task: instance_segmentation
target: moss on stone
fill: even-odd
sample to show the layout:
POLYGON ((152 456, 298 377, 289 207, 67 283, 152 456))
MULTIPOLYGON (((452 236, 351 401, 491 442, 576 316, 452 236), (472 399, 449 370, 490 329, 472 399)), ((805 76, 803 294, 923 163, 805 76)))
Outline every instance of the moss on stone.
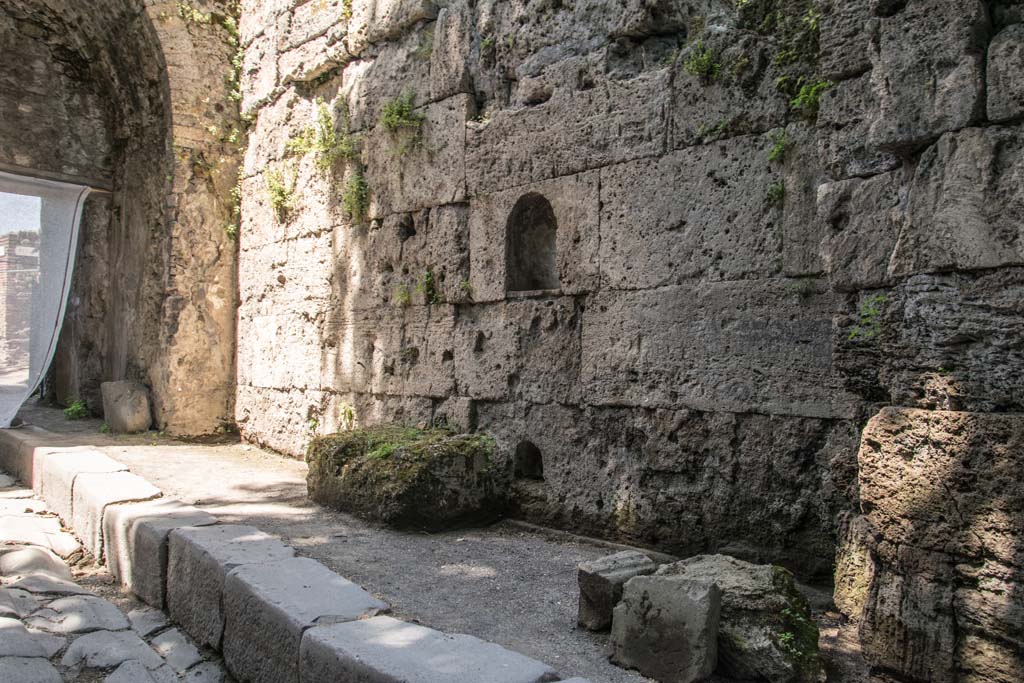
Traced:
POLYGON ((792 574, 784 568, 776 566, 773 569, 773 582, 787 603, 777 614, 778 629, 772 634, 777 646, 797 672, 800 681, 817 681, 821 679, 822 667, 819 651, 819 630, 813 619, 809 604, 796 588, 792 574))
POLYGON ((421 429, 390 425, 315 438, 308 448, 309 473, 307 480, 310 497, 317 502, 367 518, 401 527, 444 528, 470 521, 491 518, 502 508, 507 497, 500 477, 491 465, 496 444, 489 436, 478 434, 456 434, 447 428, 421 429))

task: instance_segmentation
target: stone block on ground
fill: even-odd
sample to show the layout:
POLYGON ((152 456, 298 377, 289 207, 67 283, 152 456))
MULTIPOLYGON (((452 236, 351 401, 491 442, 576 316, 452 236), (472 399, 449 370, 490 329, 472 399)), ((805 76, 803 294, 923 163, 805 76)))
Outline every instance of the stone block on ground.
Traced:
POLYGON ((467 635, 450 635, 385 616, 370 619, 311 628, 303 636, 300 657, 301 683, 321 683, 328 680, 337 683, 393 683, 397 681, 416 683, 538 683, 559 680, 554 671, 545 664, 467 635))
POLYGON ((113 604, 101 598, 90 595, 76 595, 57 599, 31 616, 25 623, 31 628, 58 634, 66 634, 85 633, 103 630, 115 631, 128 628, 129 623, 122 612, 113 604))
POLYGON ((177 528, 170 533, 167 578, 166 600, 170 616, 201 644, 219 648, 224 629, 224 616, 222 606, 224 583, 229 572, 242 565, 280 561, 294 556, 294 550, 275 538, 252 527, 237 525, 216 525, 204 527, 177 528))
POLYGON ((162 495, 160 490, 144 479, 129 472, 94 474, 84 473, 76 477, 74 484, 72 512, 72 526, 86 547, 97 559, 102 561, 103 549, 103 517, 108 507, 117 503, 139 502, 154 499, 162 495))
POLYGON ((13 683, 62 683, 63 679, 50 662, 41 658, 13 657, 0 657, 0 681, 9 681, 13 683))
POLYGON ((721 591, 721 609, 718 634, 718 671, 724 675, 743 680, 766 680, 772 683, 819 683, 825 678, 818 650, 818 629, 812 618, 807 602, 797 590, 791 573, 779 566, 751 564, 726 555, 701 555, 660 567, 654 577, 677 577, 696 582, 715 583, 721 591))
POLYGON ((624 551, 592 561, 581 563, 578 568, 578 583, 580 592, 578 614, 578 625, 593 631, 604 630, 612 625, 612 611, 621 598, 624 584, 634 577, 653 573, 658 566, 646 555, 637 551, 624 551))
POLYGON ((153 422, 148 387, 138 382, 128 381, 102 382, 101 388, 105 421, 113 433, 134 433, 147 431, 153 422))
POLYGON ((0 550, 0 576, 11 576, 44 573, 68 580, 72 579, 71 572, 66 563, 52 551, 44 547, 32 546, 13 548, 6 551, 0 550))
POLYGON ((176 528, 210 526, 218 520, 208 513, 175 500, 164 498, 136 504, 111 506, 104 516, 104 557, 109 570, 122 586, 130 590, 142 600, 153 607, 163 608, 165 601, 168 555, 168 538, 170 531, 176 528))
POLYGON ((98 451, 86 449, 81 450, 51 449, 36 454, 34 465, 34 486, 37 492, 46 502, 51 510, 69 523, 72 518, 72 497, 74 480, 81 473, 106 473, 126 471, 126 467, 98 451))
POLYGON ((388 609, 388 605, 314 560, 306 558, 294 558, 278 562, 240 567, 229 574, 224 587, 225 630, 223 652, 228 669, 239 679, 261 683, 297 683, 299 679, 297 655, 304 630, 312 625, 349 621, 372 616, 388 609))
POLYGON ((706 679, 714 671, 717 661, 717 641, 721 602, 721 590, 711 581, 693 581, 667 576, 637 576, 625 584, 621 602, 615 606, 611 637, 612 662, 624 667, 633 669, 662 683, 691 683, 706 679))
POLYGON ((372 520, 386 523, 396 527, 434 530, 493 520, 501 512, 507 499, 507 480, 493 463, 494 441, 486 435, 456 435, 445 429, 424 430, 387 426, 317 438, 309 446, 307 483, 310 498, 318 503, 372 520))

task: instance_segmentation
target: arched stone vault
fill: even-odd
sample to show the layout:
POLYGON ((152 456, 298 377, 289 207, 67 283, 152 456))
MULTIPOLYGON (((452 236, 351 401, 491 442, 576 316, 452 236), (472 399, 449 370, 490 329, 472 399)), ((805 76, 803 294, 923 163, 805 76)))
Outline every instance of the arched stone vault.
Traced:
POLYGON ((58 391, 65 399, 81 397, 96 405, 100 381, 126 378, 139 379, 152 386, 157 426, 173 433, 195 435, 217 431, 229 424, 233 408, 235 277, 235 246, 227 228, 234 219, 230 192, 236 181, 240 127, 232 62, 236 50, 230 3, 196 3, 195 12, 180 12, 179 3, 123 0, 81 3, 70 0, 11 0, 0 7, 0 51, 7 52, 0 73, 6 101, 23 115, 0 125, 0 168, 113 188, 111 197, 98 196, 89 204, 69 315, 56 365, 58 391))

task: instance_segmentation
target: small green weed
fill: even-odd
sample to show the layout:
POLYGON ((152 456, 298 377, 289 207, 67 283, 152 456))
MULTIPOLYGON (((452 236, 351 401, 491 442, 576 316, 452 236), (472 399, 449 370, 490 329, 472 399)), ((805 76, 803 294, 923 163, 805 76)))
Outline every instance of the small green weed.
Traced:
POLYGON ((882 332, 881 316, 888 296, 879 294, 867 298, 860 305, 858 312, 859 320, 848 336, 849 341, 861 340, 867 341, 875 338, 882 332))
POLYGON ((307 429, 309 433, 315 436, 317 434, 319 427, 319 420, 314 417, 307 420, 307 429))
POLYGON ((178 1, 177 6, 178 16, 188 23, 203 24, 210 24, 212 21, 212 15, 199 10, 187 2, 178 1))
POLYGON ((349 175, 342 193, 342 205, 347 215, 355 221, 361 223, 366 220, 369 209, 369 190, 363 171, 357 170, 349 175))
POLYGON ((833 86, 832 82, 821 80, 811 82, 803 83, 800 87, 796 95, 790 100, 790 106, 794 111, 808 119, 816 119, 820 108, 820 99, 823 92, 833 86))
POLYGON ((292 187, 292 179, 287 177, 283 170, 271 168, 266 170, 264 174, 264 180, 269 202, 280 220, 285 219, 293 207, 294 195, 292 187))
POLYGON ((780 207, 784 204, 786 192, 786 189, 784 181, 780 180, 771 184, 768 188, 766 195, 766 200, 769 206, 774 207, 780 207))
POLYGON ((462 280, 459 285, 459 290, 462 295, 468 300, 472 300, 473 296, 473 290, 471 282, 468 280, 462 280))
POLYGON ((440 295, 437 289, 437 284, 432 270, 428 268, 425 273, 422 280, 417 286, 417 292, 423 295, 425 302, 429 304, 435 304, 442 303, 440 295))
POLYGON ((403 156, 420 143, 422 136, 422 128, 425 117, 421 112, 417 112, 414 107, 415 94, 411 91, 407 92, 385 103, 380 118, 380 124, 394 136, 401 136, 401 141, 395 151, 399 156, 403 156))
POLYGON ((783 130, 773 135, 772 140, 773 144, 768 153, 768 160, 771 162, 784 162, 786 154, 788 142, 787 131, 783 130))
POLYGON ((315 125, 302 130, 287 142, 287 151, 300 154, 315 153, 316 165, 319 170, 325 172, 331 169, 336 161, 340 159, 352 160, 358 156, 358 138, 347 133, 348 123, 348 109, 342 105, 338 119, 347 132, 339 133, 334 118, 322 98, 317 98, 317 120, 315 125))
POLYGON ((69 406, 64 409, 63 413, 68 420, 80 420, 89 417, 89 411, 86 403, 82 400, 79 399, 72 402, 69 406))
POLYGON ((353 0, 342 0, 341 14, 342 18, 347 21, 352 19, 353 13, 352 4, 353 0))
POLYGON ((345 431, 351 431, 354 429, 356 418, 355 408, 350 404, 346 402, 342 402, 339 406, 339 421, 341 428, 345 431))
POLYGON ((103 423, 100 427, 99 429, 100 433, 107 434, 111 433, 111 429, 110 427, 107 423, 103 423))
POLYGON ((393 294, 393 302, 400 307, 408 307, 411 303, 411 293, 408 287, 404 285, 400 285, 395 290, 393 294))
POLYGON ((683 67, 688 74, 699 77, 706 83, 714 80, 719 76, 721 69, 721 64, 717 61, 717 57, 711 49, 705 47, 702 41, 698 41, 693 47, 690 53, 684 62, 683 67))

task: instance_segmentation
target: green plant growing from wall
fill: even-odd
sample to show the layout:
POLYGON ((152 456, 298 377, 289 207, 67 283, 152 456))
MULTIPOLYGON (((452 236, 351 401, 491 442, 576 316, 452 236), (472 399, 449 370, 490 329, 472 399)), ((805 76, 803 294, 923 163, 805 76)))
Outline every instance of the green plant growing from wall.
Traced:
POLYGON ((319 420, 315 417, 310 417, 307 422, 307 429, 309 433, 315 436, 317 434, 319 427, 319 420))
POLYGON ((67 406, 63 411, 65 418, 69 420, 79 420, 87 418, 89 415, 89 411, 85 402, 80 399, 76 399, 67 406))
POLYGON ((279 169, 271 168, 265 171, 264 180, 269 203, 280 221, 284 220, 292 210, 294 199, 294 192, 292 188, 292 179, 279 169))
POLYGON ((787 132, 784 129, 772 136, 772 146, 769 150, 768 155, 769 162, 784 162, 787 150, 788 140, 787 132))
POLYGON ((348 110, 343 104, 339 112, 338 121, 346 131, 338 133, 336 122, 328 107, 321 97, 316 100, 316 124, 304 129, 289 140, 286 147, 289 152, 301 154, 314 153, 316 166, 320 171, 326 172, 331 169, 339 159, 352 160, 358 156, 358 138, 347 133, 348 123, 348 110))
POLYGON ((230 222, 225 227, 225 231, 230 239, 237 240, 240 231, 241 211, 241 195, 242 191, 241 184, 241 179, 239 179, 230 191, 230 202, 229 202, 232 218, 230 222))
POLYGON ((682 65, 687 74, 699 77, 703 82, 708 83, 717 79, 721 71, 721 65, 717 60, 715 53, 709 48, 705 47, 702 41, 698 41, 693 47, 682 65))
POLYGON ((790 100, 790 106, 795 112, 808 119, 814 120, 817 116, 820 108, 820 101, 822 93, 833 85, 830 81, 817 80, 810 82, 806 82, 800 85, 799 89, 794 97, 790 100))
POLYGON ((393 302, 400 307, 408 307, 411 303, 411 293, 409 289, 406 285, 400 285, 394 290, 393 297, 393 302))
POLYGON ((212 23, 212 14, 203 12, 187 2, 179 1, 177 4, 177 10, 179 17, 183 19, 186 23, 200 24, 204 25, 212 23))
POLYGON ((362 170, 356 170, 351 173, 346 181, 342 194, 342 206, 347 215, 356 222, 361 223, 365 221, 368 215, 369 207, 369 188, 362 170))
POLYGON ((354 0, 342 0, 341 7, 341 17, 347 21, 352 19, 353 13, 352 4, 354 0))
POLYGON ((779 180, 769 185, 766 195, 766 202, 771 207, 780 207, 784 204, 786 192, 785 181, 779 180))
POLYGON ((109 434, 111 431, 110 425, 105 422, 100 426, 99 430, 101 434, 109 434))
POLYGON ((339 406, 339 426, 344 431, 351 431, 354 429, 356 421, 356 415, 354 406, 346 402, 342 402, 339 406))
POLYGON ((858 322, 851 331, 847 338, 851 341, 861 340, 866 341, 876 338, 882 331, 881 317, 887 297, 883 293, 866 298, 860 305, 858 312, 858 322))
POLYGON ((473 296, 473 288, 471 282, 468 280, 462 280, 459 284, 459 291, 464 298, 472 302, 473 296))
POLYGON ((415 93, 408 91, 403 94, 386 102, 383 107, 380 118, 380 124, 390 133, 400 141, 395 151, 398 156, 403 156, 420 143, 422 138, 422 128, 425 117, 421 112, 417 112, 414 107, 415 93))
POLYGON ((431 304, 443 303, 437 287, 437 283, 432 269, 428 268, 424 274, 423 278, 417 286, 417 292, 423 296, 426 303, 431 304))

